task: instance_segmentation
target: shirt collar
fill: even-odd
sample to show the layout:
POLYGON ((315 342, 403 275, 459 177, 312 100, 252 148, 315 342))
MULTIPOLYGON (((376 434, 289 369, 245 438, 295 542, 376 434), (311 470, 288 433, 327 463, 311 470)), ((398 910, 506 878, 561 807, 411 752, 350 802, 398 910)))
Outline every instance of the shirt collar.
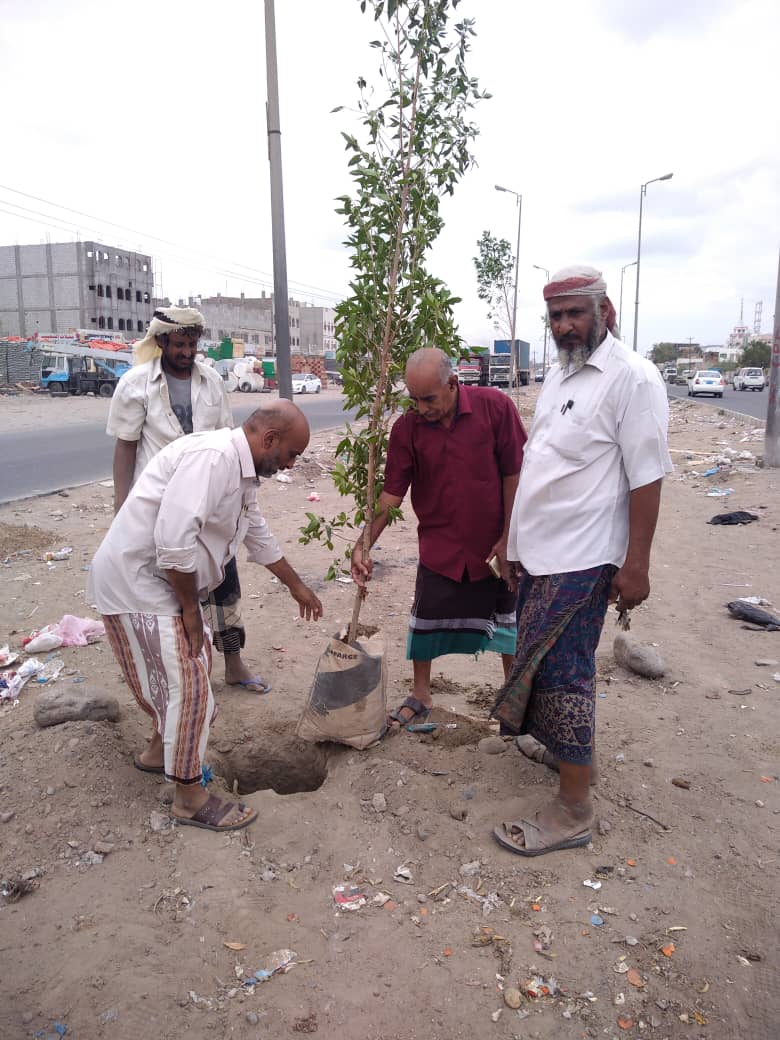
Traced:
POLYGON ((254 462, 248 441, 242 427, 238 427, 231 432, 231 438, 238 454, 240 465, 242 479, 251 479, 257 482, 257 476, 254 462))
MULTIPOLYGON (((594 367, 603 372, 606 368, 610 357, 617 341, 611 332, 607 331, 605 338, 588 358, 583 367, 590 366, 594 367)), ((562 376, 564 380, 576 375, 579 370, 572 372, 562 372, 562 376)))

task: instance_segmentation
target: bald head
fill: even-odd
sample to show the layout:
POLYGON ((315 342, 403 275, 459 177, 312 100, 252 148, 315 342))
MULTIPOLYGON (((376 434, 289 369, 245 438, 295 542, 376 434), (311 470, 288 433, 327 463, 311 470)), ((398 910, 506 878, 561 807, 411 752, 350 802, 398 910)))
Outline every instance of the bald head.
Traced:
POLYGON ((309 424, 303 412, 289 400, 281 399, 272 404, 254 411, 242 426, 251 450, 257 475, 268 477, 280 470, 292 468, 296 459, 307 447, 310 435, 309 424))
POLYGON ((458 379, 453 371, 450 359, 443 351, 437 348, 422 348, 413 353, 408 360, 405 372, 408 393, 421 417, 427 422, 449 424, 456 410, 458 398, 458 379))
POLYGON ((442 386, 448 382, 453 373, 451 359, 445 352, 438 348, 420 348, 408 357, 405 372, 407 385, 410 377, 414 380, 422 378, 426 380, 437 379, 442 386))

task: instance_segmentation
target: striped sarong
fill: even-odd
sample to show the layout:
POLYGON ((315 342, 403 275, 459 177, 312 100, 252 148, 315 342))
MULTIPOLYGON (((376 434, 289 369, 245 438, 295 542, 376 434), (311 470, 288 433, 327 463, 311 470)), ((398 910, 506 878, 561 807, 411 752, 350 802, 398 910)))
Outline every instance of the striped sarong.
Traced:
POLYGON ((208 616, 212 633, 213 645, 221 653, 238 654, 245 644, 245 629, 243 625, 240 582, 235 558, 231 558, 226 565, 222 583, 210 593, 207 600, 202 605, 208 616))
POLYGON ((607 564, 583 571, 534 577, 524 573, 519 580, 517 617, 518 633, 516 656, 510 676, 497 696, 492 714, 501 724, 502 733, 530 733, 560 761, 579 765, 591 765, 595 727, 595 656, 607 609, 610 584, 618 568, 607 564))
POLYGON ((420 661, 433 659, 448 654, 476 654, 487 651, 510 655, 514 653, 516 640, 516 596, 503 581, 492 576, 478 581, 454 581, 419 564, 407 641, 407 659, 420 661))
POLYGON ((209 679, 211 667, 211 644, 206 631, 203 648, 198 658, 191 658, 184 622, 180 616, 164 616, 142 613, 125 613, 116 615, 102 615, 107 637, 127 683, 141 709, 150 715, 163 740, 165 776, 170 781, 182 784, 198 784, 202 777, 202 763, 211 725, 217 713, 209 679))

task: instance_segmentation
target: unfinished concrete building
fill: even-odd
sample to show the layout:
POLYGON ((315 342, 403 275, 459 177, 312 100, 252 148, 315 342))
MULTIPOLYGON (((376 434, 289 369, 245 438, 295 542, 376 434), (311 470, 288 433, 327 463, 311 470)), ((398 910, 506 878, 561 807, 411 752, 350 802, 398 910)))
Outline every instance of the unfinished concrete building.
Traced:
POLYGON ((123 333, 127 340, 137 339, 144 332, 152 316, 154 288, 153 262, 151 256, 94 242, 71 242, 28 245, 0 246, 0 335, 30 337, 36 334, 64 334, 77 329, 91 331, 103 330, 123 333))

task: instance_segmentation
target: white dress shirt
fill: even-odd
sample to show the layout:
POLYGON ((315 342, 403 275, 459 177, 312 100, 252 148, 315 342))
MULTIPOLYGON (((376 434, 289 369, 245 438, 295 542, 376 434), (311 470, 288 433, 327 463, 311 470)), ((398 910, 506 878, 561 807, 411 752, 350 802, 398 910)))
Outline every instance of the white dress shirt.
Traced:
POLYGON ((662 478, 673 469, 667 446, 669 409, 665 387, 657 368, 609 334, 579 371, 566 373, 556 364, 544 381, 527 443, 510 525, 508 559, 518 561, 530 575, 565 573, 607 564, 623 565, 629 543, 629 492, 662 478))
MULTIPOLYGON (((134 477, 136 482, 150 460, 163 448, 185 434, 171 404, 167 380, 159 358, 131 368, 120 378, 111 402, 106 431, 110 436, 127 441, 138 441, 134 477)), ((216 370, 196 360, 191 371, 191 397, 194 433, 234 426, 224 382, 216 370)))
POLYGON ((113 522, 91 565, 87 594, 101 614, 137 612, 171 616, 182 613, 176 594, 161 572, 168 569, 195 574, 201 601, 223 581, 225 564, 234 556, 241 541, 247 546, 249 561, 269 565, 282 558, 282 553, 259 510, 257 499, 258 482, 249 444, 242 428, 194 434, 179 438, 156 455, 142 473, 113 522))

